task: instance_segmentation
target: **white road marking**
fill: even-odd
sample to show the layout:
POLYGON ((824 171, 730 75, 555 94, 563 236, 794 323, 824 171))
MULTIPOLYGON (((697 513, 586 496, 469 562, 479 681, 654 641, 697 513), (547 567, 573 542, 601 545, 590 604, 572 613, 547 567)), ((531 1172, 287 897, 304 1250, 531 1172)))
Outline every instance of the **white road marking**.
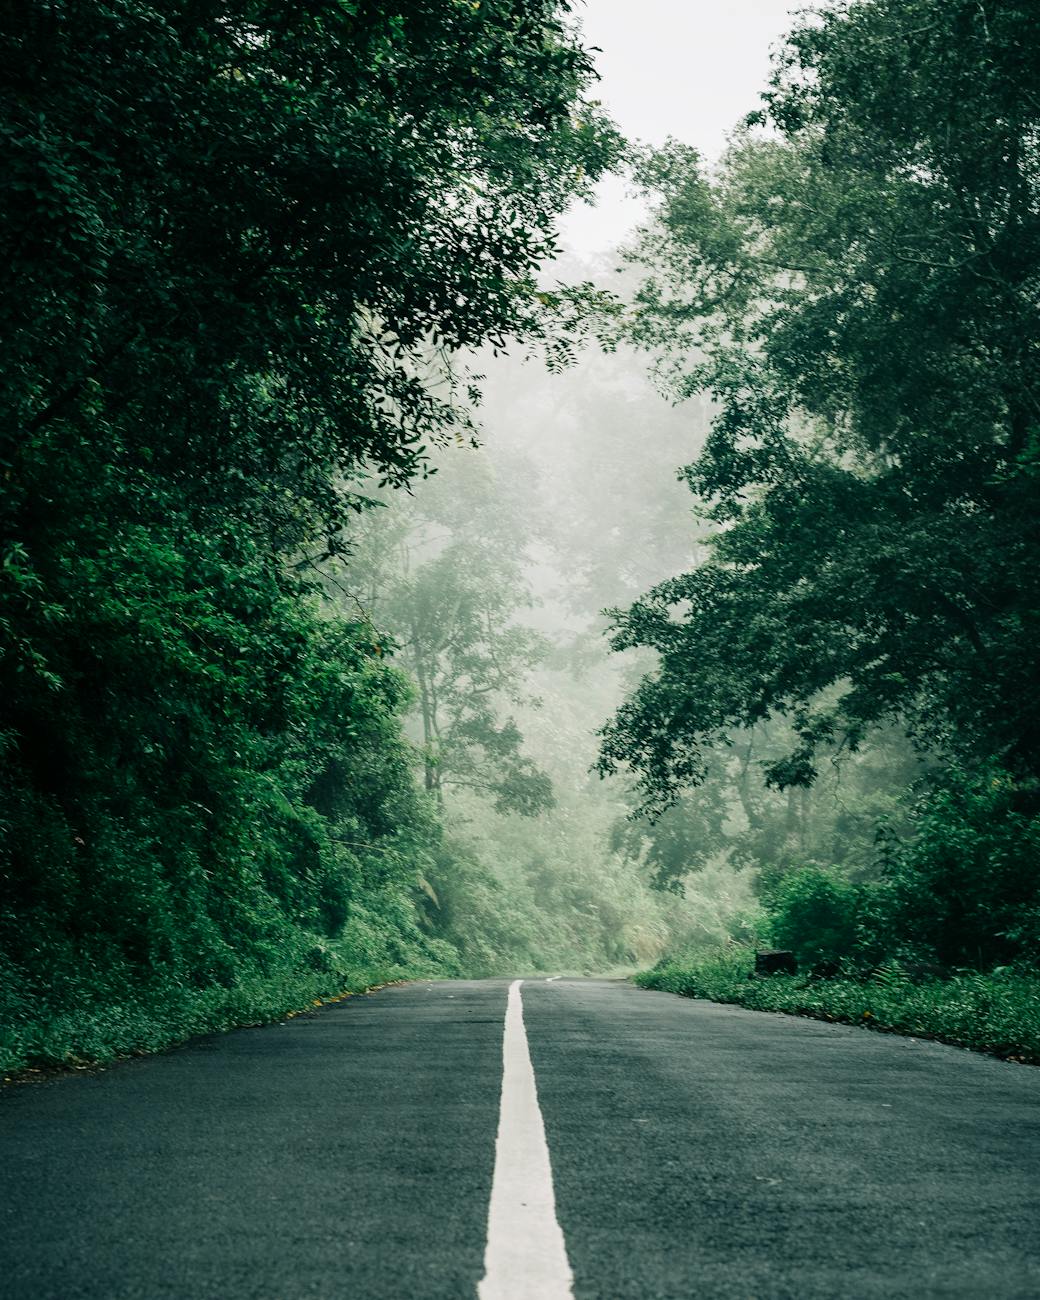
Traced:
POLYGON ((503 1042, 503 1078, 495 1163, 489 1214, 484 1277, 478 1287, 479 1300, 572 1300, 572 1276, 563 1235, 556 1216, 551 1167, 524 1025, 519 979, 509 987, 503 1042))
POLYGON ((558 980, 562 977, 558 976, 547 977, 545 982, 553 982, 558 980))

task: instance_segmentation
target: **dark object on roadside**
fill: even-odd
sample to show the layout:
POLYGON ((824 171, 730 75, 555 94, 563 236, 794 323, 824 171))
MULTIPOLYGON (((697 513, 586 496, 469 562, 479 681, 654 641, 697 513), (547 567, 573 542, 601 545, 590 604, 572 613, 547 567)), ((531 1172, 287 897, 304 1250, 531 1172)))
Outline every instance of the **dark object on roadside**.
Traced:
POLYGON ((835 960, 824 960, 813 965, 810 973, 813 979, 833 979, 840 975, 842 970, 841 963, 835 960))
POLYGON ((755 975, 797 974, 797 962, 793 952, 786 950, 773 950, 755 953, 755 975))

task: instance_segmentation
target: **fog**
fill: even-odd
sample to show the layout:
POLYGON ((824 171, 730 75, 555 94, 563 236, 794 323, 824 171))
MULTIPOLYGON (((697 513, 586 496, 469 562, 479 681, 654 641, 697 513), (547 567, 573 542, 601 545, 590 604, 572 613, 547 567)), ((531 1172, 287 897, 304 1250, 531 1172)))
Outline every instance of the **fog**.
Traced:
MULTIPOLYGON (((597 49, 598 95, 626 138, 658 146, 671 135, 695 147, 706 160, 717 160, 739 119, 753 109, 769 78, 770 53, 782 39, 799 7, 776 0, 737 0, 720 6, 699 0, 676 6, 671 0, 655 0, 636 6, 621 0, 586 0, 574 9, 588 43, 597 49)), ((622 177, 611 175, 599 183, 596 204, 575 204, 561 223, 562 242, 568 251, 586 258, 613 250, 646 213, 622 177)))
POLYGON ((8 6, 10 85, 7 333, 0 741, 0 1063, 5 1070, 108 1060, 401 980, 627 972, 647 986, 769 1009, 842 1016, 900 1027, 1040 1060, 1040 740, 1037 534, 1040 240, 1035 239, 1040 25, 1029 6, 944 5, 937 0, 838 0, 804 11, 776 0, 473 4, 244 8, 228 14, 182 5, 157 24, 147 6, 8 6))
MULTIPOLYGON (((624 347, 609 353, 590 343, 560 372, 531 357, 488 351, 469 360, 480 376, 479 447, 460 442, 433 451, 433 475, 405 493, 382 493, 382 508, 365 516, 342 578, 377 629, 396 643, 396 660, 419 685, 410 727, 450 835, 445 871, 427 884, 432 924, 450 931, 472 969, 631 970, 669 953, 690 952, 753 936, 761 914, 755 891, 758 864, 822 855, 841 860, 866 848, 875 803, 839 769, 813 793, 767 791, 758 770, 790 737, 781 725, 733 741, 708 782, 654 824, 639 816, 630 781, 597 776, 598 733, 653 661, 650 653, 611 652, 608 610, 625 608, 655 584, 698 565, 708 530, 678 472, 698 455, 712 415, 706 397, 673 405, 651 379, 652 357, 624 347)), ((766 86, 771 48, 787 27, 791 7, 768 0, 745 0, 722 11, 698 3, 681 12, 662 0, 637 10, 620 2, 583 4, 579 14, 588 40, 597 47, 603 101, 627 137, 655 143, 677 134, 711 160, 722 153, 730 130, 766 86)), ((624 295, 638 282, 619 251, 648 213, 623 176, 601 182, 594 203, 574 207, 561 222, 561 257, 545 278, 569 284, 587 280, 624 295)))

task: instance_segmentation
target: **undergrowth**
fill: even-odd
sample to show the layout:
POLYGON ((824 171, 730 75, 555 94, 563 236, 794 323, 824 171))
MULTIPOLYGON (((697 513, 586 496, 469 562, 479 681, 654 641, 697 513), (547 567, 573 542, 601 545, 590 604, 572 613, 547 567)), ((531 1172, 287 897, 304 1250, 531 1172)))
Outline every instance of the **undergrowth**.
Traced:
POLYGON ((50 995, 35 999, 0 973, 0 1072, 6 1080, 27 1071, 103 1065, 120 1058, 161 1051, 200 1034, 272 1022, 344 996, 398 980, 458 974, 458 954, 451 944, 424 936, 414 925, 407 926, 387 907, 384 914, 358 906, 340 937, 333 940, 300 932, 283 935, 282 946, 262 963, 240 960, 231 981, 199 987, 175 975, 158 973, 145 980, 138 971, 113 967, 103 973, 85 968, 80 979, 49 990, 50 995))
POLYGON ((932 1039, 1018 1061, 1040 1065, 1040 977, 1003 968, 987 973, 968 972, 918 981, 897 964, 887 965, 862 978, 847 975, 826 979, 781 975, 753 977, 754 954, 750 949, 736 946, 710 955, 685 961, 668 959, 634 977, 639 986, 771 1012, 781 1012, 932 1039))

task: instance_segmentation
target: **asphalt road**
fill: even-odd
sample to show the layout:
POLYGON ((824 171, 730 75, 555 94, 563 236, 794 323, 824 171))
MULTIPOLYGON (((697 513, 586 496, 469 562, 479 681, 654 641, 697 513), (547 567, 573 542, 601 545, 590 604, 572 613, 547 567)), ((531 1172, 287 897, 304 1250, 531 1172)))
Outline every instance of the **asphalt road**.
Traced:
MULTIPOLYGON (((555 1205, 578 1300, 643 1298, 1040 1297, 1040 1071, 929 1043, 671 997, 604 980, 525 981, 521 1006, 552 1169, 555 1205)), ((164 1056, 127 1062, 101 1073, 8 1087, 0 1096, 0 1298, 11 1300, 163 1298, 253 1300, 473 1297, 483 1270, 502 1081, 502 1041, 508 981, 411 984, 352 999, 288 1023, 202 1039, 164 1056)))

